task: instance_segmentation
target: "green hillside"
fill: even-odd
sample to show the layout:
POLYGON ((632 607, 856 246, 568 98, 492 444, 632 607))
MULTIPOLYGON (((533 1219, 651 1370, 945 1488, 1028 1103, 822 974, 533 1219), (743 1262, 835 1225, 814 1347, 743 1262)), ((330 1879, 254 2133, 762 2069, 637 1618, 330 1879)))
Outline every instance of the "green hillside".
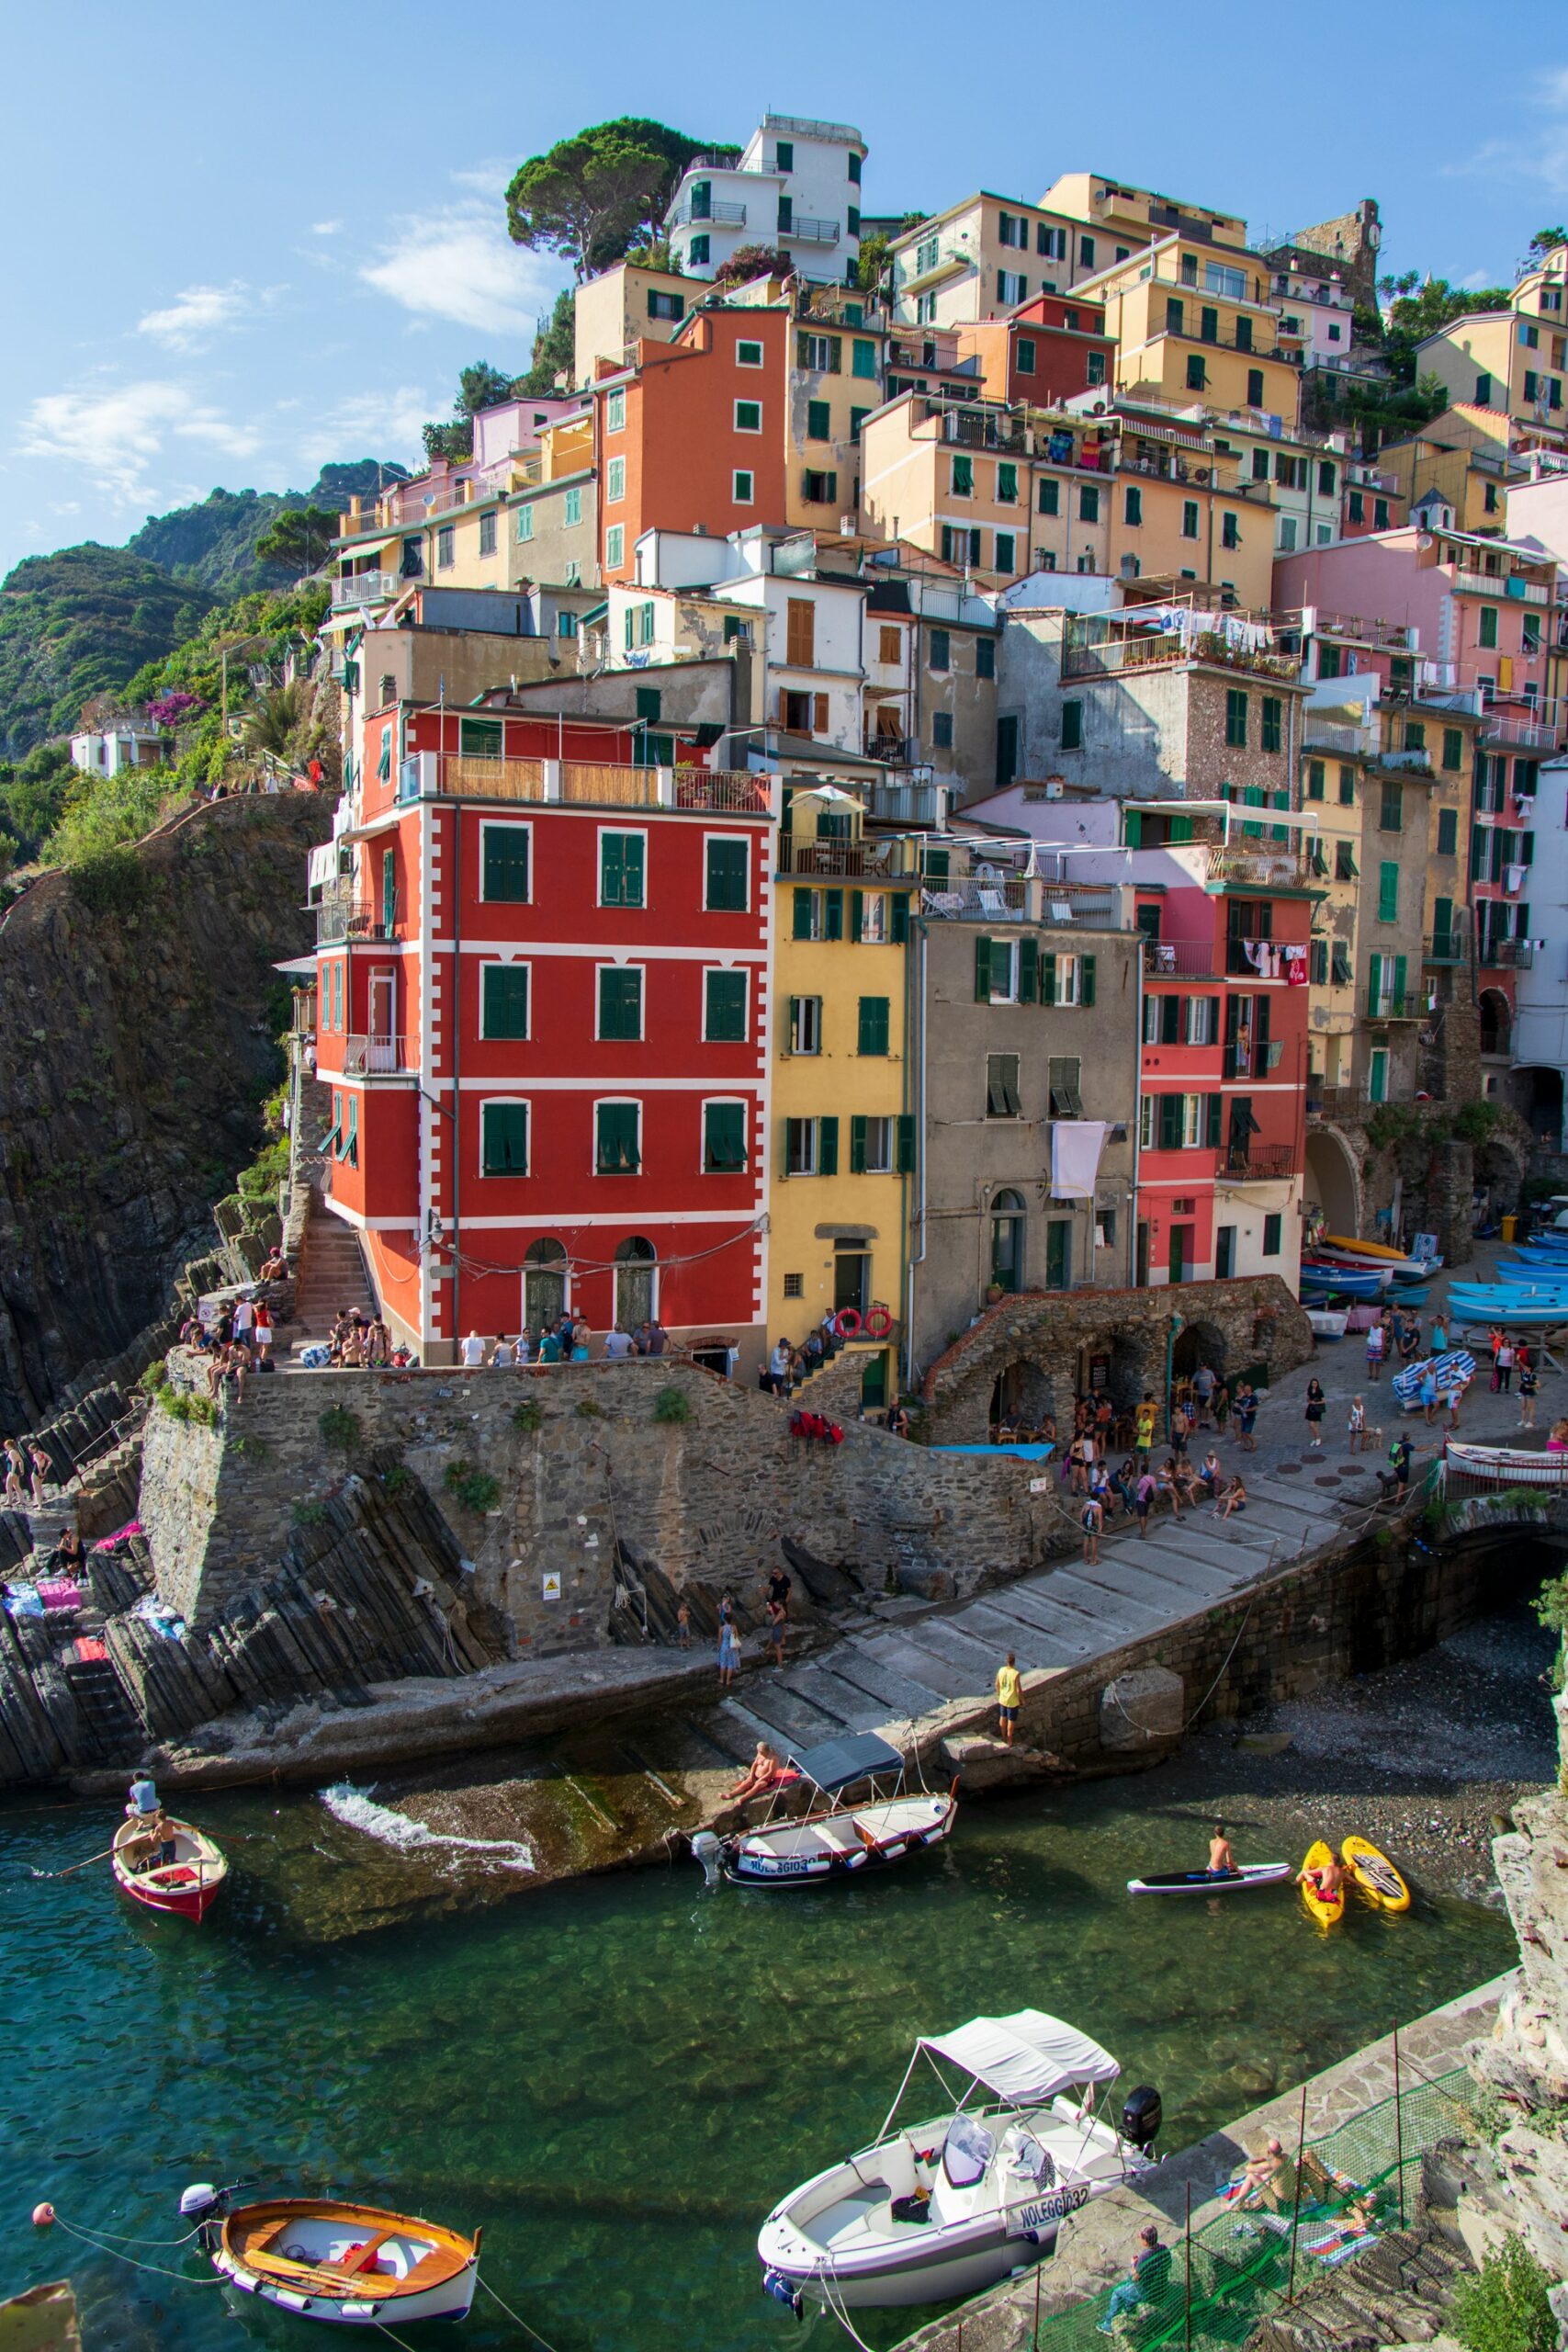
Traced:
POLYGON ((129 540, 127 550, 156 564, 177 579, 227 596, 288 586, 291 575, 285 566, 257 560, 254 546, 282 509, 315 505, 335 510, 352 494, 374 493, 379 482, 408 478, 401 466, 368 459, 326 466, 310 492, 259 492, 249 489, 235 492, 219 487, 198 503, 150 518, 129 540))
POLYGON ((129 551, 91 543, 21 561, 0 586, 0 757, 18 759, 46 738, 73 730, 85 702, 98 693, 118 691, 136 670, 191 637, 218 599, 204 588, 175 580, 159 566, 129 551))

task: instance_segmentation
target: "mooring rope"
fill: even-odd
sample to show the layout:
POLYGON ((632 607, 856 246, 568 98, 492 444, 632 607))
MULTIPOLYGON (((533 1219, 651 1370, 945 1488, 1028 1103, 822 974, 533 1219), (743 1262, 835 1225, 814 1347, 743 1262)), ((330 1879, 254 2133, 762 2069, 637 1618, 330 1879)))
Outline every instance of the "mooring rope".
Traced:
POLYGON ((552 2348, 539 2334, 510 2306, 490 2282, 481 2277, 477 2281, 491 2297, 511 2320, 537 2344, 544 2347, 544 2352, 554 2352, 552 2348))
MULTIPOLYGON (((209 2278, 192 2278, 189 2274, 177 2272, 164 2267, 146 2263, 115 2246, 104 2243, 87 2232, 63 2220, 56 2213, 55 2224, 96 2251, 126 2262, 144 2273, 173 2278, 189 2286, 212 2285, 220 2286, 226 2282, 220 2274, 209 2278)), ((152 2240, 152 2244, 180 2243, 185 2241, 164 2242, 152 2240)))

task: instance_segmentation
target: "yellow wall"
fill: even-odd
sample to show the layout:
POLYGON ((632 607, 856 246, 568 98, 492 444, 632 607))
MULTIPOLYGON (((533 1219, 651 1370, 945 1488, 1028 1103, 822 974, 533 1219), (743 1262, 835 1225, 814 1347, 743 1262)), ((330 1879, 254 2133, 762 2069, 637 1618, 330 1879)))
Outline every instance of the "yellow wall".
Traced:
POLYGON ((1118 573, 1124 555, 1136 556, 1143 578, 1191 573, 1198 582, 1230 582, 1243 607, 1267 610, 1271 601, 1273 562, 1273 516, 1266 488, 1256 499, 1238 497, 1213 485, 1121 472, 1106 481, 1111 514, 1108 569, 1118 573), (1142 520, 1135 525, 1128 520, 1128 490, 1136 490, 1142 520), (1224 545, 1225 517, 1231 516, 1239 543, 1233 548, 1224 545), (1197 507, 1198 537, 1187 536, 1188 508, 1197 507))
POLYGON ((620 367, 626 346, 638 340, 665 343, 673 339, 697 300, 713 289, 707 281, 689 279, 676 273, 647 269, 623 262, 590 279, 577 289, 575 297, 575 383, 579 388, 593 381, 596 359, 604 358, 620 367), (649 292, 677 296, 684 305, 682 319, 670 320, 649 316, 649 292))

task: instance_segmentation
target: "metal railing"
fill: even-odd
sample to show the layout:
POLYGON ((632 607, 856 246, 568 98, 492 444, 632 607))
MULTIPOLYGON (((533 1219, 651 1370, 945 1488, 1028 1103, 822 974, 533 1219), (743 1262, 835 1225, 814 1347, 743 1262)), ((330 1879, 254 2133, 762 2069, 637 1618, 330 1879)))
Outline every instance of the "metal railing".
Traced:
POLYGON ((1380 747, 1371 753, 1372 762, 1376 766, 1404 775, 1430 777, 1433 772, 1431 753, 1424 749, 1399 749, 1380 747))
POLYGON ((1285 847, 1273 851, 1213 848, 1208 852, 1208 884, 1231 882, 1256 888, 1296 888, 1307 878, 1307 863, 1303 854, 1285 847))
POLYGON ((962 409, 947 409, 942 412, 942 437, 946 442, 966 447, 1023 454, 1026 448, 1026 431, 1021 420, 985 413, 976 414, 962 409))
POLYGON ((1518 718, 1487 705, 1483 714, 1482 739, 1483 742, 1506 744, 1521 749, 1551 752, 1558 746, 1560 729, 1550 720, 1518 718))
POLYGON ((778 234, 782 240, 836 245, 841 236, 840 220, 803 215, 795 217, 788 222, 780 221, 778 234))
POLYGON ((390 598, 398 594, 404 583, 398 574, 367 571, 333 580, 331 590, 333 605, 336 607, 354 606, 390 598))
POLYGON ((1063 673, 1066 677, 1116 674, 1147 667, 1191 663, 1218 666, 1265 677, 1294 682, 1299 674, 1299 663, 1294 658, 1233 648, 1216 632, 1201 631, 1189 638, 1177 631, 1161 631, 1153 635, 1130 635, 1067 643, 1064 652, 1063 673))
POLYGON ((1314 1091, 1309 1085, 1306 1099, 1306 1109, 1309 1115, 1333 1119, 1337 1118, 1359 1119, 1371 1102, 1371 1098, 1363 1087, 1321 1087, 1314 1091))
POLYGON ((661 808, 714 814, 767 816, 772 808, 767 779, 747 772, 688 767, 656 767, 617 763, 484 758, 457 754, 423 754, 404 761, 400 776, 400 797, 407 801, 432 791, 439 797, 465 797, 533 803, 661 808))
POLYGON ((1481 595, 1498 602, 1520 603, 1545 606, 1550 601, 1547 587, 1538 582, 1518 579, 1517 575, 1489 574, 1456 566, 1453 576, 1454 587, 1459 593, 1481 595))
POLYGON ((1370 1021, 1379 1023, 1419 1020, 1424 1017, 1427 1008, 1423 999, 1413 992, 1369 987, 1365 1002, 1365 1016, 1370 1021))
POLYGON ((1219 975, 1220 960, 1213 943, 1148 941, 1145 943, 1144 956, 1145 971, 1155 977, 1213 978, 1219 975))
POLYGON ((788 834, 780 834, 778 871, 783 875, 832 877, 873 877, 907 876, 914 870, 908 844, 901 841, 841 841, 817 839, 798 840, 788 834))
POLYGON ((1462 930, 1456 929, 1429 935, 1425 942, 1424 961, 1433 964, 1461 964, 1468 959, 1468 933, 1462 930))
POLYGON ((351 895, 326 897, 316 907, 318 945, 339 945, 361 940, 384 940, 391 935, 390 926, 382 920, 382 910, 367 899, 351 895))
POLYGON ((711 199, 705 205, 699 206, 689 203, 678 208, 670 218, 670 226, 700 226, 711 224, 743 226, 747 223, 748 213, 746 205, 733 200, 711 199))
POLYGON ((1296 1158, 1292 1147, 1285 1145, 1264 1145, 1249 1142, 1227 1146, 1223 1156, 1226 1174, 1262 1181, 1287 1177, 1296 1172, 1296 1158))
POLYGON ((1477 959, 1484 967, 1498 968, 1531 968, 1534 958, 1534 941, 1528 939, 1482 937, 1477 959))
POLYGON ((918 745, 911 738, 874 733, 865 736, 863 749, 866 756, 894 766, 908 766, 918 763, 918 745))
POLYGON ((1309 754, 1320 751, 1341 756, 1363 756, 1369 752, 1371 739, 1370 729, 1317 719, 1310 708, 1303 713, 1303 750, 1309 754))
MULTIPOLYGON (((341 1069, 344 1076, 356 1076, 405 1074, 416 1067, 401 1037, 349 1034, 344 1036, 341 1069)), ((321 1069, 318 1073, 323 1077, 331 1076, 330 1070, 321 1069)))

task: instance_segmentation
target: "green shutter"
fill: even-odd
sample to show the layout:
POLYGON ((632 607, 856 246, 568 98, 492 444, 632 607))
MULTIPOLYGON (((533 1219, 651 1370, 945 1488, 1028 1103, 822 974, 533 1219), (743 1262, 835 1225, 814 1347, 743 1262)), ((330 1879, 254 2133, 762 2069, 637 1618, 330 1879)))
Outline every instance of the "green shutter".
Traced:
POLYGON ((818 1119, 818 1172, 823 1175, 833 1175, 838 1172, 839 1156, 839 1119, 834 1117, 818 1119))
POLYGON ((823 935, 827 940, 835 941, 843 939, 844 894, 841 888, 833 888, 823 892, 824 914, 823 935))
POLYGON ((742 1103, 710 1103, 705 1106, 705 1170, 709 1172, 743 1172, 746 1165, 745 1107, 742 1103))
POLYGON ((1018 984, 1018 996, 1021 1002, 1033 1001, 1038 992, 1038 971, 1039 949, 1037 941, 1026 936, 1019 942, 1018 984))
POLYGON ((796 887, 793 893, 793 937, 797 940, 809 940, 813 935, 814 892, 810 888, 796 887))
POLYGON ((604 832, 601 834, 601 901, 605 905, 641 907, 644 903, 644 840, 639 834, 604 832))
POLYGON ((855 1114, 850 1120, 850 1138, 849 1169, 851 1173, 864 1173, 866 1163, 866 1140, 867 1120, 864 1115, 855 1114))
POLYGON ((481 1165, 484 1174, 526 1174, 528 1106, 519 1103, 491 1103, 483 1105, 481 1126, 481 1165))
POLYGON ((913 1115, 901 1114, 897 1120, 897 1172, 903 1174, 913 1173, 915 1165, 915 1125, 913 1115))
POLYGON ((633 1042, 642 1037, 642 971, 636 967, 603 967, 599 975, 599 1035, 601 1038, 633 1042))
POLYGON ((831 436, 830 407, 828 401, 812 401, 807 403, 807 437, 816 440, 829 440, 831 436))
POLYGON ((1212 1091, 1205 1096, 1206 1119, 1205 1136, 1207 1147, 1217 1148, 1222 1140, 1223 1095, 1212 1091))
POLYGON ((706 907, 711 910, 745 910, 748 903, 748 873, 749 843, 743 841, 710 840, 706 845, 706 907))
POLYGON ((1488 855, 1487 852, 1488 830, 1477 822, 1472 822, 1471 852, 1471 879, 1477 880, 1487 878, 1488 855))
POLYGON ((1397 920, 1399 867, 1396 862, 1380 862, 1378 920, 1387 922, 1397 920))
POLYGON ((902 891, 895 891, 891 899, 891 939, 893 944, 906 944, 908 936, 908 902, 907 895, 902 891))
POLYGON ((858 944, 862 938, 863 928, 863 892, 858 888, 850 893, 850 939, 858 944))
POLYGON ((1517 862, 1526 866, 1533 865, 1535 841, 1534 831, 1526 830, 1518 837, 1518 854, 1517 862))
POLYGON ((637 1172, 640 1165, 637 1138, 638 1113, 637 1104, 612 1103, 598 1105, 596 1168, 600 1174, 622 1174, 637 1172))
POLYGON ((747 976, 743 971, 719 970, 707 972, 705 1031, 708 1042, 744 1042, 746 1032, 746 1005, 747 976))
POLYGON ((1157 1097, 1158 1108, 1157 1139, 1160 1149, 1179 1148, 1181 1144, 1183 1114, 1181 1095, 1177 1093, 1164 1093, 1157 1097))
POLYGON ((886 1057, 889 1050, 889 1018, 890 1000, 885 997, 862 997, 859 1001, 858 1042, 857 1050, 862 1056, 886 1057))
POLYGON ((975 997, 976 1001, 989 1002, 991 991, 992 943, 988 936, 977 935, 975 942, 975 997))
POLYGON ((1080 958, 1080 1006, 1087 1008, 1094 1006, 1096 999, 1096 957, 1092 955, 1086 955, 1080 958))
POLYGON ((1406 989, 1407 958, 1402 955, 1393 957, 1393 990, 1397 1011, 1403 1012, 1406 989))
POLYGON ((1181 999, 1174 993, 1168 993, 1159 998, 1159 1042, 1163 1045, 1175 1045, 1180 1042, 1181 999))
POLYGON ((1056 957, 1055 953, 1046 953, 1041 960, 1040 1001, 1046 1005, 1054 1005, 1056 1001, 1056 957))
POLYGON ((489 962, 482 967, 481 1035, 488 1039, 526 1039, 528 1033, 528 967, 489 962))
POLYGON ((501 760, 503 752, 503 728, 501 720, 483 720, 462 718, 459 721, 459 756, 501 760))
POLYGON ((530 835, 527 826, 488 822, 482 828, 482 895, 487 901, 526 902, 529 894, 530 835))

